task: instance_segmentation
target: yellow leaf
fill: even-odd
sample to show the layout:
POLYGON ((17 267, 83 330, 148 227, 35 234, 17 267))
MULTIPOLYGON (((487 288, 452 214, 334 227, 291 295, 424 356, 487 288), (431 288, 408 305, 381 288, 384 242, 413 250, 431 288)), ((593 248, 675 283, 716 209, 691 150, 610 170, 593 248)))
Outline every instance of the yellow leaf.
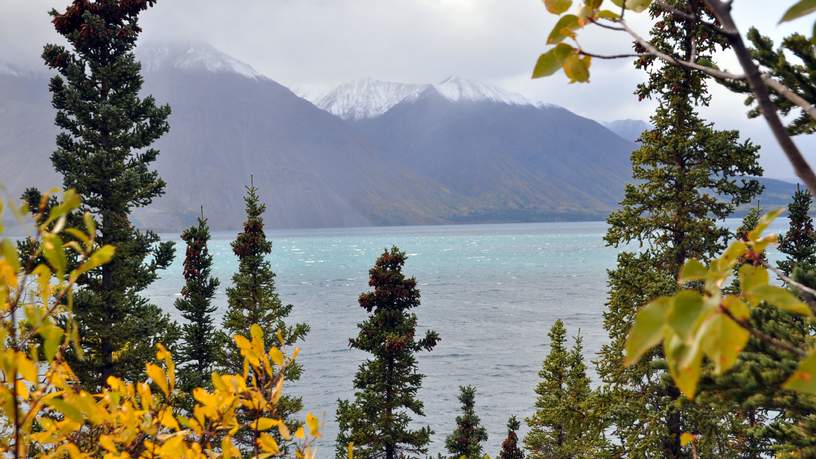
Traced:
POLYGON ((276 419, 262 417, 257 419, 253 424, 255 428, 260 431, 265 431, 270 429, 281 424, 281 421, 276 419))
POLYGON ((164 426, 171 429, 176 430, 180 430, 180 426, 173 415, 172 408, 168 407, 161 412, 160 417, 160 423, 164 426))
POLYGON ((154 364, 148 363, 146 366, 147 374, 156 385, 161 389, 165 396, 169 396, 170 394, 169 388, 167 382, 166 376, 164 372, 161 368, 154 364))
POLYGON ((697 437, 693 434, 686 432, 685 432, 681 434, 680 443, 681 441, 681 446, 686 446, 695 441, 697 437))
POLYGON ((311 413, 312 412, 307 412, 306 419, 306 423, 310 431, 310 435, 316 438, 320 436, 319 427, 319 423, 318 418, 311 413))
POLYGON ((282 352, 276 347, 271 347, 269 350, 269 355, 272 360, 275 364, 279 366, 283 366, 284 362, 284 356, 282 352))
POLYGON ((280 451, 278 444, 272 436, 266 433, 262 433, 258 440, 259 445, 263 451, 269 453, 274 454, 278 454, 280 451))

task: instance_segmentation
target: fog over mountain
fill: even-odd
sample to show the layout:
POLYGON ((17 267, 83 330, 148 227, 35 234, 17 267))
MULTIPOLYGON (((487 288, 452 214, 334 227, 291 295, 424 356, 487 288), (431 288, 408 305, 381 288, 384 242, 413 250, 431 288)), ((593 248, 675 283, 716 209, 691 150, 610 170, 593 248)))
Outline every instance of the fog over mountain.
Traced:
MULTIPOLYGON (((310 102, 240 61, 202 43, 143 44, 136 53, 143 65, 145 92, 172 106, 171 131, 157 143, 162 152, 155 166, 168 184, 166 195, 136 215, 140 225, 174 231, 192 222, 202 204, 214 229, 238 229, 243 219, 242 193, 252 174, 267 207, 268 225, 279 228, 562 220, 567 219, 602 219, 617 203, 630 176, 628 156, 634 147, 630 120, 605 126, 559 107, 527 100, 516 94, 472 80, 454 77, 432 84, 406 84, 368 79, 345 84, 310 102)), ((45 70, 28 70, 12 63, 0 63, 0 182, 15 196, 28 186, 50 187, 61 183, 49 164, 55 133, 45 70)))

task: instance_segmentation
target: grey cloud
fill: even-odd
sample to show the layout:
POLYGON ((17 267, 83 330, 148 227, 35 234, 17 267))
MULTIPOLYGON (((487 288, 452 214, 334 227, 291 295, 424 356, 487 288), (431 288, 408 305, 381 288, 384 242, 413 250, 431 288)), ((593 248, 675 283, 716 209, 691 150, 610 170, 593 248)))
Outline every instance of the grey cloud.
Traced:
MULTIPOLYGON (((628 62, 595 62, 590 85, 568 85, 563 77, 532 81, 528 76, 538 54, 546 49, 545 40, 554 20, 539 0, 229 0, 162 0, 144 16, 145 39, 152 41, 196 40, 208 42, 227 53, 250 64, 272 78, 305 93, 327 88, 340 82, 363 77, 410 82, 437 82, 452 74, 495 83, 533 99, 562 105, 580 114, 602 120, 621 118, 647 118, 654 104, 638 102, 631 92, 642 77, 628 62)), ((40 66, 39 56, 43 43, 58 39, 48 23, 47 9, 66 5, 69 0, 0 0, 0 59, 40 66)), ((791 177, 791 170, 761 123, 745 120, 740 100, 716 89, 711 110, 705 110, 716 123, 742 130, 745 136, 755 138, 764 146, 763 161, 770 176, 791 177)), ((811 26, 806 20, 783 26, 776 25, 781 9, 775 2, 745 1, 735 3, 735 13, 739 24, 754 24, 776 38, 795 30, 807 30, 811 26)), ((581 38, 584 46, 599 52, 617 52, 630 50, 630 40, 606 31, 595 31, 581 38)), ((641 15, 632 18, 634 25, 645 34, 648 30, 648 19, 641 15)), ((805 149, 815 145, 811 139, 799 139, 805 149)))

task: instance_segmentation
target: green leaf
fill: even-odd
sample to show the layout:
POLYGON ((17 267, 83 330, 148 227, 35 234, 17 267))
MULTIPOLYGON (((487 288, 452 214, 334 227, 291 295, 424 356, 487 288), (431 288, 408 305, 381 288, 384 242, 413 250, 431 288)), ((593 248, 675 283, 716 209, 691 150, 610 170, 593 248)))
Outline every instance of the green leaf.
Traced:
POLYGON ((579 28, 579 19, 576 15, 568 14, 570 15, 565 15, 560 18, 549 35, 547 40, 547 44, 555 44, 560 42, 568 36, 565 32, 570 32, 578 28, 579 28))
POLYGON ((679 283, 686 283, 694 281, 704 280, 708 274, 708 270, 699 260, 693 259, 689 259, 684 265, 681 270, 678 280, 679 283))
POLYGON ((816 350, 809 353, 799 364, 797 369, 783 385, 783 388, 797 391, 808 394, 816 395, 816 350))
POLYGON ((764 301, 778 308, 791 313, 806 316, 811 316, 812 312, 810 308, 789 291, 781 287, 769 285, 763 285, 755 288, 748 292, 749 299, 756 305, 764 301))
POLYGON ((562 14, 570 8, 572 4, 572 0, 544 0, 546 8, 550 13, 558 15, 562 14))
POLYGON ((752 241, 758 240, 763 232, 767 229, 770 224, 784 212, 784 208, 780 208, 773 211, 768 212, 761 217, 756 225, 747 235, 748 239, 752 241))
POLYGON ((581 57, 576 53, 570 55, 564 60, 563 67, 565 73, 571 82, 587 82, 589 79, 589 65, 591 61, 588 56, 581 57))
MULTIPOLYGON (((625 0, 626 4, 626 9, 633 11, 638 13, 643 11, 650 6, 651 0, 625 0)), ((624 3, 624 0, 612 0, 613 3, 619 7, 623 7, 624 3)))
POLYGON ((738 275, 739 279, 740 287, 742 291, 749 291, 760 286, 767 285, 769 284, 769 276, 767 271, 764 267, 749 265, 751 264, 746 264, 740 267, 738 275))
POLYGON ((563 43, 556 44, 556 46, 540 56, 533 71, 532 78, 539 78, 549 76, 561 69, 565 58, 572 53, 574 53, 574 49, 570 46, 563 43))
POLYGON ((668 315, 668 324, 682 340, 686 341, 691 334, 704 308, 702 295, 699 292, 691 290, 683 290, 674 296, 674 303, 668 315))
POLYGON ((730 311, 733 316, 739 320, 748 319, 750 315, 750 311, 748 307, 738 296, 732 295, 728 295, 722 299, 721 303, 724 308, 730 311))
POLYGON ((62 341, 64 333, 62 329, 56 325, 50 324, 39 329, 38 332, 43 339, 44 344, 43 349, 46 360, 50 363, 53 359, 62 341))
POLYGON ((686 397, 692 400, 694 399, 698 382, 700 378, 700 371, 702 360, 702 354, 697 346, 691 347, 683 343, 678 336, 672 334, 671 336, 667 336, 664 341, 664 350, 670 373, 678 388, 686 397))
POLYGON ((83 417, 79 409, 71 405, 65 401, 59 398, 54 398, 46 401, 46 404, 57 411, 62 414, 67 418, 81 423, 84 421, 83 417))
POLYGON ((43 226, 47 226, 54 221, 64 216, 81 205, 81 198, 73 189, 69 189, 64 192, 62 202, 55 206, 50 210, 48 219, 44 222, 43 226))
POLYGON ((784 14, 779 23, 790 21, 809 14, 816 11, 816 0, 802 0, 790 7, 784 14))
POLYGON ((642 307, 636 314, 633 325, 629 332, 625 345, 626 356, 625 354, 624 364, 628 366, 637 362, 642 356, 647 351, 659 343, 663 335, 664 327, 668 313, 674 300, 670 297, 660 297, 642 307))
POLYGON ((98 249, 85 260, 72 274, 72 278, 75 280, 78 276, 95 268, 109 262, 115 253, 115 248, 111 245, 105 245, 98 249))
POLYGON ((735 364, 740 353, 748 342, 750 335, 746 330, 722 313, 718 313, 704 322, 700 328, 701 344, 702 349, 714 365, 716 374, 720 374, 729 369, 735 364))
POLYGON ((602 19, 610 20, 614 21, 619 19, 620 17, 618 13, 613 12, 609 10, 602 10, 597 13, 596 17, 602 19))
POLYGON ((62 277, 64 275, 67 263, 62 240, 57 234, 47 233, 44 237, 42 247, 44 256, 53 270, 57 273, 58 277, 62 277))

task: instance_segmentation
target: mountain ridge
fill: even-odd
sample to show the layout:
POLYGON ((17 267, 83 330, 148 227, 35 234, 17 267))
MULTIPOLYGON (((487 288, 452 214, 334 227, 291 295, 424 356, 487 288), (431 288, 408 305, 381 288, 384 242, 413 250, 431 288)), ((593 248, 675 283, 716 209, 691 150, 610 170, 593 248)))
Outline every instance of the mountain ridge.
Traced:
MULTIPOLYGON (((143 62, 144 92, 171 106, 170 132, 155 144, 161 151, 155 167, 167 183, 167 194, 133 215, 138 226, 174 232, 194 222, 202 204, 214 231, 240 228, 244 187, 252 174, 268 207, 266 215, 268 227, 285 228, 571 220, 601 220, 616 206, 631 175, 627 157, 635 145, 598 123, 559 107, 525 100, 471 80, 447 79, 436 85, 418 85, 394 102, 389 94, 377 115, 348 120, 325 111, 242 62, 211 47, 186 43, 145 45, 137 51, 143 62), (436 89, 444 84, 448 92, 436 89)), ((47 189, 61 183, 49 162, 57 131, 47 89, 49 73, 8 66, 11 71, 0 74, 0 179, 13 197, 32 184, 47 189)), ((779 184, 774 194, 781 196, 787 185, 779 184)))

